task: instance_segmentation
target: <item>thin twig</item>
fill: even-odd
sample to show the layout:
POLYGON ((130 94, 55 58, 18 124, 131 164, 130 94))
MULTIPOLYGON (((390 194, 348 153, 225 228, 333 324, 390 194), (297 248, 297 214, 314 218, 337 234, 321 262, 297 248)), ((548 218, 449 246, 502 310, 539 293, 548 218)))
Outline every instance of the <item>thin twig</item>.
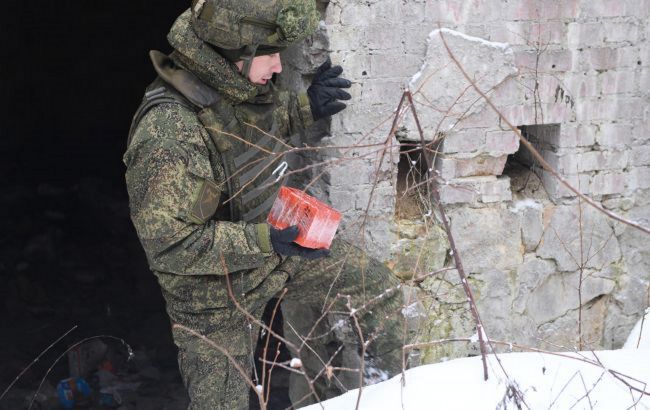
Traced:
POLYGON ((132 358, 134 354, 130 346, 125 340, 114 336, 106 335, 99 335, 97 336, 89 337, 82 340, 74 344, 67 349, 56 358, 48 369, 45 374, 41 380, 37 389, 32 398, 28 407, 28 410, 30 410, 34 403, 38 394, 44 383, 47 377, 51 372, 56 364, 69 352, 79 346, 89 341, 99 339, 110 339, 118 341, 122 343, 126 347, 128 354, 128 361, 132 358))
POLYGON ((260 402, 261 410, 266 410, 266 405, 262 392, 258 391, 257 387, 249 377, 247 373, 226 349, 216 343, 205 336, 185 326, 178 324, 173 324, 172 328, 181 330, 189 333, 220 352, 225 356, 240 374, 244 380, 255 392, 260 402))
POLYGON ((486 102, 495 112, 506 125, 514 132, 521 142, 546 171, 550 173, 568 189, 586 202, 595 209, 611 218, 641 231, 650 235, 650 228, 644 226, 634 221, 625 218, 615 213, 604 208, 588 196, 582 193, 571 184, 551 166, 527 139, 523 138, 520 131, 506 118, 494 104, 490 98, 480 89, 476 83, 467 73, 450 48, 441 29, 439 34, 446 49, 450 57, 466 79, 483 98, 486 102))
POLYGON ((45 349, 27 366, 21 371, 3 392, 0 396, 0 402, 10 390, 27 371, 40 360, 40 358, 57 344, 68 335, 75 330, 79 326, 75 325, 56 340, 45 349))
MULTIPOLYGON (((483 324, 480 317, 471 288, 469 286, 462 262, 454 240, 450 225, 440 199, 439 192, 437 186, 433 186, 433 179, 429 177, 430 185, 430 194, 432 195, 433 203, 437 205, 453 256, 456 268, 458 272, 470 306, 470 310, 474 318, 478 334, 483 365, 484 375, 484 380, 488 380, 488 373, 486 353, 487 354, 484 338, 483 324)), ((417 111, 412 99, 413 98, 408 90, 404 92, 404 97, 408 99, 418 130, 421 144, 424 148, 425 143, 424 134, 418 118, 417 111)), ((433 165, 430 157, 424 153, 428 174, 432 175, 433 165)))

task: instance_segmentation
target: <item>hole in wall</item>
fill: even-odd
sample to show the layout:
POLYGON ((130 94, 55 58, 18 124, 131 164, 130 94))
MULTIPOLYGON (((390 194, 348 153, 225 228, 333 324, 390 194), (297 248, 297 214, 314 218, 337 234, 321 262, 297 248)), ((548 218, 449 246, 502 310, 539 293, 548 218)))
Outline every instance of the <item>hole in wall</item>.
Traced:
MULTIPOLYGON (((524 145, 520 145, 519 150, 513 154, 509 155, 504 170, 503 175, 510 177, 511 185, 511 190, 514 197, 525 198, 532 198, 542 196, 547 197, 546 191, 543 185, 542 178, 542 168, 538 162, 531 153, 524 145)), ((522 125, 517 127, 520 131, 523 137, 527 140, 544 156, 544 152, 557 150, 560 137, 561 124, 536 124, 534 125, 522 125)))
POLYGON ((419 219, 431 208, 428 206, 429 190, 427 180, 427 169, 426 162, 423 151, 420 147, 420 144, 410 141, 402 141, 400 144, 400 154, 396 187, 396 201, 395 216, 399 219, 419 219))

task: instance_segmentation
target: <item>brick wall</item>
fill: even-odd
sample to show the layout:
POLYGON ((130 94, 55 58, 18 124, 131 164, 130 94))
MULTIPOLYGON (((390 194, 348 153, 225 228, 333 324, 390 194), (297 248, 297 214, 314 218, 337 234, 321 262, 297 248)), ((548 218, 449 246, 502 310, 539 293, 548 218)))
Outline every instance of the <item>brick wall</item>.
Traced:
MULTIPOLYGON (((318 159, 346 158, 325 167, 325 176, 317 186, 324 197, 345 214, 345 235, 403 271, 406 263, 415 263, 412 270, 426 272, 440 267, 418 265, 416 254, 428 253, 439 234, 423 203, 422 218, 406 221, 396 218, 399 141, 419 140, 412 117, 406 114, 399 124, 398 138, 389 136, 391 122, 403 91, 409 86, 414 95, 427 140, 443 137, 434 165, 443 201, 450 215, 462 258, 466 260, 483 309, 500 312, 486 317, 494 336, 536 345, 542 337, 572 346, 575 341, 577 293, 570 290, 582 271, 589 269, 584 301, 586 333, 596 347, 617 346, 645 306, 642 294, 650 282, 650 252, 640 234, 581 207, 574 195, 529 160, 515 135, 468 85, 446 53, 438 32, 430 36, 439 26, 457 58, 513 125, 526 127, 543 156, 576 187, 614 211, 643 222, 650 221, 650 139, 648 131, 650 72, 650 0, 590 1, 583 0, 461 1, 334 0, 321 3, 324 18, 316 48, 327 51, 334 62, 344 66, 345 74, 353 83, 350 107, 329 124, 328 135, 320 144, 345 147, 320 153, 318 159), (569 261, 586 246, 596 253, 572 265, 569 261), (512 167, 516 159, 526 166, 512 167)), ((428 304, 448 326, 431 326, 426 337, 460 336, 471 329, 471 323, 458 319, 468 312, 439 300, 442 305, 428 304)), ((428 289, 450 287, 447 299, 454 293, 453 277, 447 276, 440 282, 430 281, 428 289)), ((427 259, 441 265, 445 259, 444 255, 427 259)), ((303 58, 316 55, 312 51, 297 53, 303 58)))

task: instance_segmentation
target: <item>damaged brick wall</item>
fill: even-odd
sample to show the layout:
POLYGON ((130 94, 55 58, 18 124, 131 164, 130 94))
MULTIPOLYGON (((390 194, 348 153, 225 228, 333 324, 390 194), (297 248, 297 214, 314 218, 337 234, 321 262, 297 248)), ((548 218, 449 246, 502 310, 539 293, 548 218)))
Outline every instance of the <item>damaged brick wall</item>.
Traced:
MULTIPOLYGON (((327 52, 353 82, 349 108, 320 129, 329 135, 318 144, 347 147, 323 150, 309 159, 322 161, 345 156, 345 160, 324 165, 324 176, 315 186, 315 191, 345 213, 345 229, 343 233, 392 265, 398 273, 428 273, 449 263, 448 249, 428 203, 420 202, 415 213, 395 213, 407 196, 398 191, 401 161, 414 158, 400 154, 399 145, 419 140, 412 117, 405 116, 395 137, 388 137, 395 110, 405 88, 412 90, 428 141, 440 137, 435 171, 460 253, 477 295, 490 337, 537 346, 544 340, 571 348, 578 344, 578 316, 582 316, 582 341, 590 348, 618 348, 646 305, 650 277, 650 249, 647 236, 588 208, 534 161, 514 135, 462 77, 442 43, 441 33, 457 58, 499 109, 567 180, 608 209, 648 225, 650 218, 650 139, 648 131, 650 74, 650 27, 646 23, 650 13, 649 1, 592 2, 587 0, 501 1, 338 0, 320 3, 324 21, 309 48, 294 50, 293 85, 303 85, 327 52)), ((425 327, 419 340, 469 336, 473 328, 456 274, 452 271, 422 282, 425 327)), ((449 346, 426 353, 427 359, 465 353, 467 347, 449 346)))

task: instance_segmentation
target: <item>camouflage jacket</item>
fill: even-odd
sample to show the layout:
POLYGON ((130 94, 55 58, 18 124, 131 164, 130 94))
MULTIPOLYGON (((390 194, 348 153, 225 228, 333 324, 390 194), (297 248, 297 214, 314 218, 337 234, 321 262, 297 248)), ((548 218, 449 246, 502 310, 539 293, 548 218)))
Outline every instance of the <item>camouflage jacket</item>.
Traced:
POLYGON ((275 89, 271 86, 255 86, 242 76, 233 64, 227 61, 196 36, 189 25, 189 13, 185 12, 175 23, 168 37, 175 50, 170 59, 163 59, 156 68, 160 75, 171 65, 176 72, 199 80, 203 87, 186 105, 172 102, 155 105, 145 114, 136 126, 123 160, 127 167, 126 182, 130 200, 131 217, 152 269, 159 274, 188 275, 218 275, 262 267, 278 256, 271 249, 268 226, 263 221, 266 215, 250 215, 245 222, 242 214, 251 209, 237 201, 248 195, 249 202, 259 206, 260 197, 270 200, 264 192, 274 189, 267 175, 281 160, 281 155, 275 155, 272 160, 264 159, 268 152, 288 145, 277 143, 312 124, 308 97, 275 89), (202 108, 199 100, 211 92, 216 93, 218 103, 202 108), (263 138, 271 139, 270 148, 251 153, 247 148, 262 143, 263 138), (239 211, 225 214, 219 208, 226 197, 231 208, 239 211), (239 170, 231 167, 235 160, 239 160, 239 170), (227 176, 229 169, 237 175, 227 176), (246 173, 249 180, 242 180, 246 173))

